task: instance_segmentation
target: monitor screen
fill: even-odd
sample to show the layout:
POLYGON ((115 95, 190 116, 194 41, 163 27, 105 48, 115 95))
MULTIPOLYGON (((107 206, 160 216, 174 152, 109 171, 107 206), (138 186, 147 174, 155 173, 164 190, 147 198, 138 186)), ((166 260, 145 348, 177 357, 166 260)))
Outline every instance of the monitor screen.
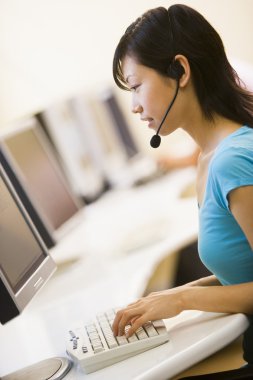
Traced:
POLYGON ((2 148, 6 155, 8 155, 16 172, 20 177, 29 195, 34 201, 34 203, 47 223, 53 231, 57 231, 61 226, 80 210, 80 205, 71 191, 61 171, 49 142, 37 121, 33 119, 26 122, 22 128, 18 128, 2 137, 2 148))
POLYGON ((83 197, 87 201, 94 198, 95 199, 102 189, 103 185, 103 179, 102 174, 97 164, 94 159, 94 154, 90 154, 94 151, 90 145, 90 140, 88 136, 84 137, 82 132, 79 126, 79 122, 75 113, 70 105, 69 101, 62 101, 53 104, 37 115, 38 120, 48 135, 56 150, 60 159, 62 166, 74 193, 83 197))
POLYGON ((130 158, 134 156, 139 153, 138 147, 137 146, 132 136, 128 125, 116 98, 114 94, 113 93, 109 91, 104 98, 104 103, 108 110, 111 116, 114 125, 122 141, 124 147, 126 151, 128 158, 130 158))
POLYGON ((0 322, 4 323, 16 316, 30 300, 52 273, 55 269, 55 264, 48 254, 44 245, 24 208, 0 163, 0 248, 0 302, 1 306, 0 311, 0 322))
POLYGON ((0 146, 0 161, 12 185, 15 189, 16 193, 18 194, 21 201, 29 215, 32 221, 40 235, 48 249, 52 248, 55 244, 55 240, 51 232, 47 226, 42 219, 32 201, 25 190, 16 174, 11 165, 0 146))

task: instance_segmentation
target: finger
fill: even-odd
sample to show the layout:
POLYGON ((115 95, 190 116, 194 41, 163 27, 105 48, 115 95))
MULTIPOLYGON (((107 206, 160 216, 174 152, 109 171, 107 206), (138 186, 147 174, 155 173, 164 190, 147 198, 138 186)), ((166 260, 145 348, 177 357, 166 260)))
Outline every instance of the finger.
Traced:
POLYGON ((136 331, 139 328, 145 324, 148 320, 147 316, 144 314, 138 318, 136 318, 134 322, 128 330, 126 337, 131 337, 136 331))
MULTIPOLYGON (((123 320, 122 321, 123 315, 126 315, 126 311, 127 312, 134 309, 133 308, 128 306, 127 308, 119 310, 118 311, 116 314, 115 318, 112 325, 112 329, 114 334, 114 336, 123 335, 124 333, 124 325, 126 318, 125 320, 125 316, 123 320)), ((134 315, 136 314, 134 311, 134 315)))
POLYGON ((122 317, 123 311, 125 309, 122 309, 117 312, 112 325, 112 329, 115 337, 116 336, 118 335, 118 326, 120 321, 122 317))
POLYGON ((126 308, 118 310, 118 311, 116 314, 114 321, 112 325, 112 328, 114 335, 115 336, 124 334, 124 323, 125 319, 124 318, 122 322, 122 318, 124 314, 125 313, 131 310, 133 310, 133 315, 136 316, 136 309, 138 305, 140 307, 142 303, 142 298, 128 305, 126 308))
POLYGON ((125 309, 118 324, 118 334, 119 336, 124 334, 126 325, 129 325, 134 316, 135 318, 140 316, 143 313, 137 309, 125 309))
POLYGON ((133 325, 136 320, 137 319, 141 316, 137 316, 133 318, 132 318, 130 322, 132 326, 132 323, 133 325))

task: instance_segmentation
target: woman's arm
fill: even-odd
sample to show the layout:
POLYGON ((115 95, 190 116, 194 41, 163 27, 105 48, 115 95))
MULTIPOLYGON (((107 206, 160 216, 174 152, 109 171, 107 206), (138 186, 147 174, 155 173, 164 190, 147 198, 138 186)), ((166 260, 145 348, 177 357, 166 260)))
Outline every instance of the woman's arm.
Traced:
POLYGON ((158 166, 163 170, 167 171, 175 169, 185 168, 191 166, 196 166, 197 164, 199 153, 200 152, 198 147, 196 147, 194 151, 195 152, 193 152, 186 156, 180 157, 176 157, 165 155, 167 156, 161 156, 158 160, 158 166))
POLYGON ((183 285, 184 287, 195 286, 218 286, 222 284, 218 280, 215 275, 209 275, 211 276, 204 277, 191 282, 184 285, 183 285))
POLYGON ((132 325, 128 332, 129 337, 141 326, 149 320, 153 320, 173 317, 185 310, 198 310, 211 312, 232 313, 238 313, 253 314, 253 282, 243 284, 224 286, 200 286, 196 285, 186 286, 170 289, 165 291, 152 293, 148 296, 140 299, 117 313, 113 325, 113 330, 115 335, 123 335, 125 330, 125 326, 131 323, 132 325))
POLYGON ((243 231, 252 249, 252 255, 253 253, 253 186, 243 186, 232 190, 229 194, 229 205, 231 212, 243 231))
POLYGON ((200 287, 189 288, 191 287, 185 288, 181 295, 181 301, 183 310, 197 310, 227 313, 238 313, 253 314, 253 282, 249 282, 241 284, 225 286, 200 287))
POLYGON ((153 293, 132 303, 125 308, 117 312, 117 314, 113 324, 113 329, 115 336, 124 334, 124 329, 127 324, 131 322, 132 326, 130 333, 131 334, 146 321, 176 316, 178 314, 183 310, 183 306, 181 304, 181 297, 185 289, 193 287, 214 286, 219 286, 221 285, 217 278, 213 275, 208 276, 180 286, 175 288, 153 293), (168 303, 170 303, 170 308, 168 307, 168 303), (133 322, 135 320, 135 325, 133 322))

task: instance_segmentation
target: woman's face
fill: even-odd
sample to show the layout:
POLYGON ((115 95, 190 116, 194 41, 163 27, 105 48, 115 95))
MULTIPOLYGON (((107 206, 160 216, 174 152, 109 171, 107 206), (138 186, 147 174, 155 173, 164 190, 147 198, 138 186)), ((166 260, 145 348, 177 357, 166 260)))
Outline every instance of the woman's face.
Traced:
MULTIPOLYGON (((176 81, 168 77, 161 75, 155 70, 137 63, 132 57, 126 56, 123 61, 123 72, 126 83, 127 83, 132 94, 132 113, 139 113, 141 120, 146 121, 149 128, 157 130, 165 114, 168 107, 174 96, 177 86, 176 81)), ((176 100, 163 125, 160 131, 160 135, 168 135, 179 127, 180 121, 176 115, 178 114, 176 100)))

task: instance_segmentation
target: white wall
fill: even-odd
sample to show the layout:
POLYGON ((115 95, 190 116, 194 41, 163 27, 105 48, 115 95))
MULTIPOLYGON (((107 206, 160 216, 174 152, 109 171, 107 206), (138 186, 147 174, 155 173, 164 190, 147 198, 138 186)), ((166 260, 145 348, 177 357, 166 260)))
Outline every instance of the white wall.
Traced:
MULTIPOLYGON (((170 1, 140 0, 72 0, 0 0, 0 127, 20 117, 25 116, 43 108, 55 100, 66 97, 81 90, 89 92, 112 82, 111 68, 114 49, 120 37, 128 25, 137 17, 147 9, 162 5, 167 7, 176 2, 170 1)), ((253 8, 253 0, 190 0, 181 2, 189 5, 200 11, 213 25, 222 36, 228 55, 242 59, 253 64, 253 51, 252 46, 253 24, 252 20, 253 8)), ((138 129, 138 120, 133 119, 126 110, 131 122, 136 123, 137 133, 145 134, 143 126, 138 129)), ((127 105, 130 100, 128 95, 122 94, 122 98, 127 105)))

